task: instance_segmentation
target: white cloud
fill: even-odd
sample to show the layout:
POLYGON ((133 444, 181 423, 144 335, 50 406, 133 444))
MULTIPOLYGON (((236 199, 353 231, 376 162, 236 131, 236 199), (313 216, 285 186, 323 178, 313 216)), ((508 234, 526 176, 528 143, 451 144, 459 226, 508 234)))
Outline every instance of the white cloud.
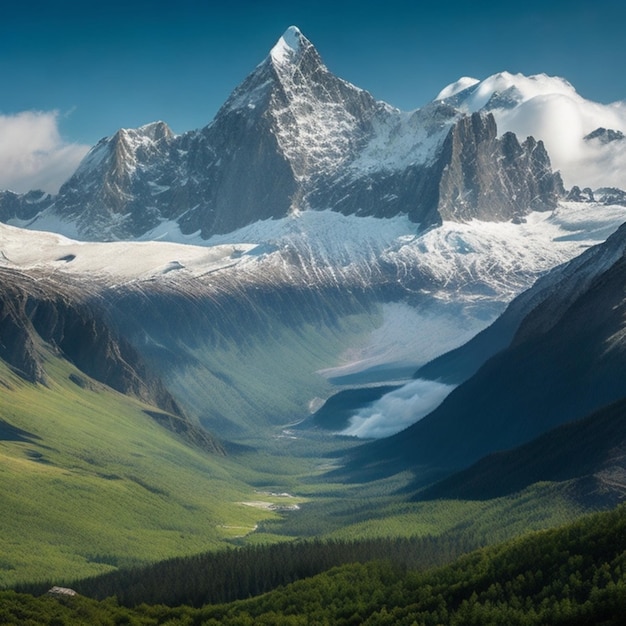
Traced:
POLYGON ((595 188, 605 186, 626 187, 626 142, 619 141, 608 144, 584 140, 585 136, 600 127, 626 132, 626 105, 619 103, 608 105, 591 102, 574 93, 569 95, 561 94, 539 95, 523 102, 513 109, 494 111, 500 134, 507 129, 516 133, 520 141, 530 135, 543 140, 554 168, 560 171, 566 188, 574 186, 595 188))
POLYGON ((9 189, 19 193, 34 189, 40 189, 52 193, 56 193, 61 184, 74 172, 80 161, 89 149, 89 146, 64 142, 58 130, 58 112, 25 111, 9 115, 0 115, 0 189, 9 189))
POLYGON ((349 427, 340 434, 355 436, 361 438, 380 438, 392 435, 406 428, 424 417, 436 408, 455 387, 432 381, 417 379, 387 394, 351 418, 349 427))

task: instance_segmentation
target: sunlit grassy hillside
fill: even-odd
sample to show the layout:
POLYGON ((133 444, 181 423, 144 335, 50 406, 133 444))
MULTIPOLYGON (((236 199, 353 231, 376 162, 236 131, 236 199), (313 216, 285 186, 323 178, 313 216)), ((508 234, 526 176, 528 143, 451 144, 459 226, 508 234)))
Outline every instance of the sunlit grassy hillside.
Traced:
POLYGON ((277 516, 270 509, 242 504, 265 499, 236 475, 236 464, 227 457, 188 444, 158 424, 146 411, 152 408, 84 378, 69 363, 48 354, 46 366, 48 386, 26 383, 0 363, 0 535, 3 539, 0 560, 0 586, 8 586, 18 581, 57 578, 66 579, 106 571, 116 567, 215 548, 226 539, 251 532, 260 520, 277 516), (75 384, 80 375, 87 385, 75 384))

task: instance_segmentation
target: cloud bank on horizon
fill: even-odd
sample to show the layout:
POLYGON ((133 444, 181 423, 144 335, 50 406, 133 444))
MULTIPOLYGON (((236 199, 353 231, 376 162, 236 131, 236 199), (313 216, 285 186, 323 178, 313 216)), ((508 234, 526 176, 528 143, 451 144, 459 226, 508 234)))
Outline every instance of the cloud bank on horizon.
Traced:
POLYGON ((0 115, 0 190, 9 190, 19 193, 40 189, 49 193, 56 193, 62 183, 70 177, 90 147, 66 142, 61 136, 58 125, 60 115, 55 111, 24 111, 10 115, 0 115))

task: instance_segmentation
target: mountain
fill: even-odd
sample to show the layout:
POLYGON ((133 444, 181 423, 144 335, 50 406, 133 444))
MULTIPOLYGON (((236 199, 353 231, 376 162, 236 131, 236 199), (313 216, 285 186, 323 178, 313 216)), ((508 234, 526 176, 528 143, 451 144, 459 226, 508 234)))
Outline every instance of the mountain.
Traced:
POLYGON ((623 138, 626 131, 626 103, 622 101, 606 105, 587 100, 580 96, 569 82, 562 78, 541 74, 530 76, 502 72, 481 80, 465 77, 443 89, 435 100, 469 114, 478 111, 493 114, 500 132, 512 132, 522 137, 532 136, 543 141, 555 168, 559 170, 566 185, 592 188, 609 187, 626 188, 626 142, 623 138))
POLYGON ((436 228, 422 230, 404 217, 387 218, 345 216, 334 211, 304 211, 281 219, 261 221, 234 232, 197 245, 149 241, 143 242, 81 243, 53 234, 0 225, 1 266, 24 274, 82 286, 92 306, 99 308, 120 337, 127 341, 186 413, 219 436, 252 444, 281 432, 285 424, 305 419, 339 388, 334 380, 349 373, 357 383, 364 379, 399 384, 418 366, 462 343, 489 324, 512 297, 549 269, 577 255, 589 245, 602 240, 624 220, 624 207, 568 202, 555 211, 530 213, 525 222, 447 222, 436 228), (395 370, 404 372, 398 382, 395 370))
POLYGON ((199 233, 204 240, 217 233, 227 233, 259 220, 279 218, 304 209, 326 209, 362 216, 391 217, 405 213, 414 222, 428 227, 446 220, 520 220, 530 210, 552 210, 564 192, 559 174, 552 172, 550 160, 541 140, 498 133, 492 112, 469 114, 440 100, 408 114, 375 100, 370 94, 333 75, 323 63, 317 51, 298 29, 290 26, 260 65, 238 86, 207 127, 177 136, 161 121, 132 130, 123 129, 96 144, 55 197, 43 197, 36 215, 28 201, 6 195, 0 198, 0 217, 34 228, 54 230, 89 240, 149 238, 154 230, 167 224, 182 234, 199 233))
POLYGON ((513 320, 520 309, 530 309, 514 327, 513 335, 504 348, 489 359, 469 378, 459 386, 429 415, 393 437, 365 446, 349 466, 351 470, 377 475, 413 467, 423 485, 439 473, 449 473, 467 466, 490 453, 508 449, 529 441, 557 425, 583 417, 605 405, 625 398, 622 372, 626 366, 626 344, 624 340, 623 321, 626 315, 625 283, 626 273, 626 226, 622 227, 603 244, 588 251, 565 268, 559 268, 509 306, 513 320))
POLYGON ((102 317, 102 307, 89 305, 85 300, 85 294, 69 285, 54 281, 47 282, 42 276, 32 276, 3 267, 0 271, 0 330, 2 334, 0 357, 27 380, 46 384, 44 358, 41 352, 41 344, 46 344, 72 362, 89 376, 123 393, 128 393, 175 414, 180 414, 180 409, 158 381, 152 380, 132 347, 114 334, 102 317))
POLYGON ((467 499, 487 499, 505 496, 522 490, 535 483, 546 481, 568 482, 568 491, 587 506, 613 506, 626 498, 626 468, 624 451, 626 447, 626 400, 623 399, 586 417, 560 426, 524 445, 514 449, 488 455, 467 469, 457 473, 420 492, 416 497, 420 499, 452 498, 467 499))
POLYGON ((51 205, 54 199, 51 196, 41 191, 33 191, 23 194, 19 194, 9 191, 0 191, 0 221, 5 222, 14 219, 27 222, 33 219, 39 213, 51 205))
MULTIPOLYGON (((7 229, 3 265, 25 272, 44 264, 46 271, 91 281, 98 275, 97 299, 118 334, 133 347, 182 407, 212 431, 217 425, 231 436, 268 419, 272 427, 305 418, 337 389, 334 382, 347 376, 390 384, 392 372, 408 372, 462 343, 492 322, 508 302, 546 271, 607 237, 625 217, 619 190, 607 187, 563 201, 564 188, 540 139, 499 131, 495 123, 507 100, 513 111, 538 97, 525 83, 537 83, 545 93, 570 89, 562 81, 505 75, 481 85, 471 80, 446 88, 435 101, 413 112, 403 113, 333 75, 323 64, 314 46, 293 26, 234 92, 208 126, 176 137, 162 121, 118 133, 97 143, 55 198, 34 192, 20 197, 7 191, 0 198, 0 216, 31 228, 65 232, 84 239, 144 239, 146 244, 86 245, 45 237, 29 240, 7 229), (494 96, 503 82, 513 83, 508 100, 494 96), (196 245, 166 247, 167 239, 196 245), (278 379, 281 393, 267 394, 278 379)), ((587 140, 619 144, 619 134, 606 131, 587 140)))
MULTIPOLYGON (((414 471, 418 488, 498 450, 528 442, 545 431, 622 398, 625 227, 598 248, 626 219, 625 194, 608 174, 601 186, 564 188, 540 136, 511 133, 506 112, 525 111, 543 95, 524 91, 527 80, 567 91, 564 82, 501 76, 520 92, 497 93, 500 83, 462 80, 421 109, 404 114, 329 73, 311 43, 293 26, 236 90, 207 127, 177 136, 162 122, 120 131, 98 143, 54 198, 38 192, 0 195, 0 242, 0 436, 8 442, 3 467, 16 468, 5 482, 4 496, 13 498, 0 528, 14 549, 5 569, 10 577, 26 577, 18 560, 44 537, 90 572, 146 558, 146 545, 155 559, 227 540, 239 541, 266 524, 250 541, 291 538, 323 527, 319 513, 338 508, 331 525, 364 518, 414 471), (339 492, 329 505, 325 453, 352 449, 349 480, 404 472, 400 479, 339 492), (311 499, 311 516, 282 521, 275 507, 297 486, 311 499), (69 525, 69 543, 58 541, 75 509, 66 505, 79 489, 87 513, 69 525), (375 444, 319 433, 319 426, 363 438, 396 435, 375 444), (36 517, 37 532, 22 535, 19 520, 36 517), (89 527, 110 532, 92 543, 89 527), (535 283, 492 324, 512 299, 535 283), (39 502, 48 516, 32 515, 39 502), (485 328, 470 344, 450 353, 485 328)), ((622 130, 607 122, 582 136, 589 150, 620 150, 622 130)), ((563 111, 549 105, 546 120, 563 111)), ((55 576, 69 563, 60 556, 55 576)), ((45 556, 31 577, 41 577, 45 556)))
MULTIPOLYGON (((26 272, 0 267, 0 360, 23 380, 45 386, 50 383, 46 365, 52 356, 68 361, 81 372, 69 375, 72 382, 80 387, 96 390, 98 383, 139 400, 152 407, 149 413, 156 421, 188 441, 212 452, 224 453, 223 447, 215 438, 190 421, 157 374, 147 365, 143 357, 112 325, 111 320, 107 319, 106 308, 98 301, 97 286, 91 285, 87 290, 83 281, 60 280, 40 272, 26 272)), ((70 262, 72 258, 66 257, 61 262, 70 262)))
POLYGON ((458 384, 468 379, 491 357, 509 345, 526 316, 535 308, 546 303, 558 301, 563 308, 572 302, 592 284, 605 269, 618 261, 623 254, 623 247, 619 245, 597 246, 567 263, 555 268, 548 274, 539 278, 532 288, 522 293, 509 304, 503 314, 490 325, 465 344, 432 360, 421 367, 414 373, 414 378, 443 381, 448 384, 458 384), (558 299, 555 295, 555 285, 558 285, 558 299))

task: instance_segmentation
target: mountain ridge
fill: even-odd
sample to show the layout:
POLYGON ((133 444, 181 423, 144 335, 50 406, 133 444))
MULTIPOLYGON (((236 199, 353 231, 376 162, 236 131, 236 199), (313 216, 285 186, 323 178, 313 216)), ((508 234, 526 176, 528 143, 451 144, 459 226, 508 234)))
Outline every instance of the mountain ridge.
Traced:
POLYGON ((160 411, 146 411, 151 417, 169 429, 212 452, 223 453, 223 447, 210 434, 191 423, 183 410, 155 372, 151 370, 137 350, 118 332, 107 318, 106 308, 98 299, 95 288, 86 289, 77 281, 53 280, 41 273, 28 273, 2 267, 0 271, 0 358, 23 380, 43 386, 48 385, 47 362, 49 353, 69 361, 84 375, 72 375, 70 380, 80 387, 92 388, 95 381, 150 405, 160 411))
POLYGON ((295 27, 289 28, 266 57, 231 94, 214 118, 205 128, 175 136, 163 121, 121 131, 97 143, 55 197, 45 197, 36 211, 20 199, 0 196, 0 215, 5 221, 18 220, 27 227, 60 230, 72 236, 92 240, 132 239, 146 235, 164 222, 175 222, 182 235, 198 232, 204 240, 217 233, 226 233, 256 221, 283 217, 295 211, 331 209, 349 215, 387 217, 404 214, 425 227, 445 220, 482 219, 492 220, 521 219, 530 209, 553 209, 564 191, 559 175, 553 171, 541 139, 529 141, 498 134, 491 110, 467 113, 440 100, 411 113, 404 113, 330 73, 312 43, 295 27), (457 212, 453 203, 461 201, 464 208, 457 212))
MULTIPOLYGON (((599 408, 624 397, 622 375, 626 353, 623 329, 626 301, 623 296, 626 261, 626 226, 622 225, 605 243, 591 249, 570 263, 578 271, 564 272, 558 267, 551 285, 538 285, 544 291, 518 324, 506 345, 460 385, 431 413, 405 430, 387 439, 368 444, 355 453, 354 461, 348 463, 349 471, 364 476, 378 476, 410 468, 420 472, 423 484, 439 474, 460 470, 488 454, 519 445, 562 423, 581 418, 599 408)), ((525 308, 533 293, 532 289, 509 306, 525 308)))
POLYGON ((415 499, 457 498, 481 500, 505 496, 520 491, 534 483, 546 481, 570 482, 570 489, 582 501, 593 506, 613 506, 624 500, 626 493, 624 450, 626 446, 626 425, 623 418, 626 407, 626 400, 622 399, 583 418, 562 425, 517 448, 488 455, 470 467, 447 478, 416 494, 415 499))

